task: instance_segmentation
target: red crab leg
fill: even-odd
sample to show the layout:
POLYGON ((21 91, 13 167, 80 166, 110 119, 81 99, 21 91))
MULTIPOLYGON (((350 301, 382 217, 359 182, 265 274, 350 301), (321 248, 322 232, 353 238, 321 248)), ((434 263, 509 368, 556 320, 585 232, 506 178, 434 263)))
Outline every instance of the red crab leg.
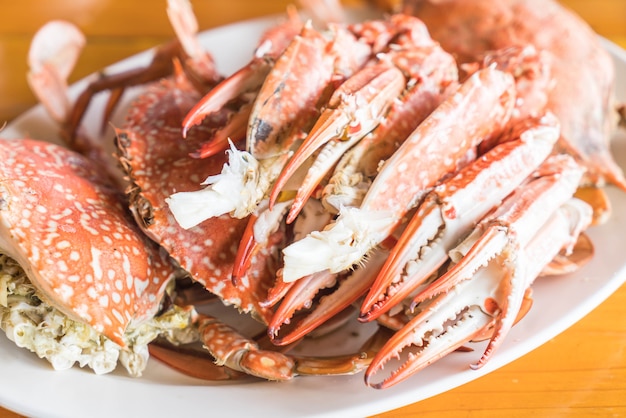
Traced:
POLYGON ((418 303, 450 288, 459 280, 467 278, 469 272, 478 270, 484 259, 488 259, 490 253, 501 251, 500 243, 507 241, 506 235, 514 233, 517 240, 523 243, 529 242, 535 232, 546 222, 548 217, 574 194, 582 176, 582 169, 568 155, 558 155, 549 158, 531 177, 527 184, 517 190, 481 222, 480 226, 465 240, 473 244, 468 253, 460 258, 462 244, 451 252, 451 257, 457 264, 449 271, 429 286, 414 299, 414 303, 418 303))
MULTIPOLYGON (((438 293, 424 304, 420 313, 390 339, 373 360, 365 375, 366 384, 376 388, 386 388, 403 380, 473 339, 481 339, 486 332, 491 334, 490 342, 478 363, 471 367, 478 368, 485 364, 500 344, 519 315, 527 289, 545 266, 565 247, 571 247, 577 236, 591 222, 591 208, 582 201, 573 198, 543 218, 543 223, 524 215, 508 226, 523 234, 514 238, 503 237, 495 228, 483 238, 491 240, 491 249, 482 245, 469 251, 465 257, 472 258, 478 255, 472 253, 480 248, 487 249, 479 257, 482 261, 469 268, 457 265, 447 274, 460 277, 450 281, 444 276, 440 279, 448 282, 447 291, 438 293), (397 356, 410 344, 418 347, 400 367, 379 383, 372 383, 371 379, 391 358, 397 356), (510 251, 515 251, 515 258, 509 258, 510 251), (485 260, 491 260, 485 265, 485 260)), ((548 191, 540 200, 544 202, 552 197, 548 191)), ((537 198, 536 193, 532 192, 522 198, 537 198)), ((521 209, 512 204, 512 210, 521 209)))
POLYGON ((211 358, 207 360, 208 354, 206 351, 200 352, 196 349, 175 346, 170 344, 159 342, 152 342, 149 347, 150 355, 170 367, 180 372, 193 377, 205 380, 215 381, 240 379, 247 376, 246 374, 226 367, 215 364, 215 359, 211 358))
MULTIPOLYGON (((458 79, 456 65, 452 56, 444 51, 430 38, 420 22, 410 18, 405 28, 402 21, 392 18, 390 30, 399 34, 388 47, 387 54, 377 54, 378 62, 359 71, 335 91, 326 108, 304 142, 298 149, 277 180, 270 196, 270 203, 297 166, 324 144, 303 182, 299 187, 294 203, 288 215, 287 222, 294 221, 302 205, 315 190, 324 177, 347 150, 371 132, 375 139, 371 139, 367 142, 389 142, 387 149, 395 150, 442 99, 441 91, 458 79), (439 96, 439 100, 433 100, 433 96, 439 96), (387 125, 379 130, 381 123, 387 125), (397 122, 397 127, 390 127, 397 122)), ((392 151, 387 155, 381 155, 380 161, 389 157, 392 151)))
POLYGON ((349 208, 341 212, 336 222, 321 232, 315 232, 283 249, 285 265, 283 271, 284 281, 292 281, 317 271, 328 269, 332 272, 338 272, 357 264, 368 251, 390 235, 406 213, 442 176, 456 170, 458 165, 483 139, 499 133, 510 116, 515 98, 513 77, 492 68, 486 68, 476 73, 465 82, 420 125, 384 165, 364 199, 360 208, 349 208))
POLYGON ((113 90, 116 94, 111 95, 103 121, 104 124, 108 123, 110 117, 125 88, 155 81, 172 74, 174 70, 173 59, 178 59, 196 88, 202 91, 218 82, 221 77, 216 72, 212 57, 202 49, 196 37, 198 25, 190 3, 186 0, 168 0, 167 12, 171 24, 177 35, 177 40, 156 48, 151 62, 144 68, 133 69, 120 73, 102 77, 89 84, 88 88, 80 95, 74 104, 68 119, 68 128, 70 137, 74 137, 89 104, 96 93, 109 90, 113 90))
POLYGON ((258 209, 257 214, 250 215, 248 222, 242 236, 234 262, 233 273, 233 282, 236 286, 241 278, 248 274, 254 255, 262 248, 267 246, 271 235, 278 230, 284 214, 292 201, 285 201, 276 206, 271 210, 266 207, 258 209))
POLYGON ((447 260, 449 251, 468 234, 475 224, 514 190, 548 157, 559 137, 558 120, 551 114, 539 120, 529 120, 516 129, 522 133, 515 139, 506 141, 497 146, 447 180, 440 184, 427 195, 395 246, 363 303, 361 309, 361 319, 365 321, 373 320, 396 305, 422 284, 447 260))
POLYGON ((246 131, 246 122, 250 116, 251 108, 251 104, 244 104, 235 114, 231 116, 227 124, 215 132, 209 141, 202 144, 200 148, 195 152, 190 155, 195 158, 207 158, 227 150, 229 146, 229 142, 238 143, 245 139, 246 131))
POLYGON ((296 140, 303 136, 303 132, 309 129, 319 113, 318 107, 327 100, 328 95, 334 88, 333 83, 340 83, 364 64, 369 57, 370 49, 339 27, 334 27, 331 41, 327 40, 324 35, 307 24, 280 57, 266 79, 255 103, 248 129, 248 151, 257 158, 262 159, 287 152, 296 140), (341 53, 353 58, 348 61, 341 59, 341 53))
POLYGON ((270 29, 264 33, 255 51, 252 61, 217 85, 192 108, 183 120, 183 137, 187 134, 188 130, 202 122, 204 118, 213 113, 218 112, 229 102, 246 94, 253 94, 255 97, 271 69, 275 60, 279 57, 302 28, 302 23, 295 8, 289 7, 287 11, 288 20, 270 29))

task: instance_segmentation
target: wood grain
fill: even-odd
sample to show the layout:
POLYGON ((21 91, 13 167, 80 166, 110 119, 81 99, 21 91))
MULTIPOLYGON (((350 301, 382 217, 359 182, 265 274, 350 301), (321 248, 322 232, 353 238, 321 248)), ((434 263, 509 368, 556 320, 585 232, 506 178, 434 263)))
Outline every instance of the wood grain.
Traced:
MULTIPOLYGON (((465 417, 525 417, 531 414, 536 417, 587 417, 626 416, 626 285, 622 287, 592 313, 563 333, 524 357, 484 377, 443 394, 375 417, 465 417)), ((77 2, 72 0, 43 1, 39 0, 22 0, 18 2, 3 1, 0 22, 0 127, 36 103, 25 82, 27 50, 31 37, 40 26, 52 19, 67 19, 77 24, 88 36, 88 44, 72 77, 75 80, 128 56, 164 42, 173 36, 163 8, 152 0, 106 0, 77 2)), ((193 2, 202 30, 240 20, 284 11, 290 0, 231 0, 227 1, 208 0, 193 2)), ((564 4, 576 11, 600 34, 626 48, 626 0, 562 0, 564 4)), ((0 408, 0 418, 17 417, 13 412, 0 408)))

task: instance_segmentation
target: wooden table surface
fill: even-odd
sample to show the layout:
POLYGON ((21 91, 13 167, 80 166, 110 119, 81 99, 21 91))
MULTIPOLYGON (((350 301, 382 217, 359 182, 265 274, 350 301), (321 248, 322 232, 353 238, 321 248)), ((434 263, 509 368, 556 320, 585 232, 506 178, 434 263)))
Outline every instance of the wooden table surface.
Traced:
MULTIPOLYGON (((472 417, 521 416, 552 417, 626 416, 626 286, 622 286, 618 291, 585 318, 546 344, 520 359, 484 377, 443 394, 377 417, 472 417)), ((11 1, 0 0, 2 11, 0 17, 0 126, 36 103, 25 82, 27 48, 33 34, 43 24, 52 19, 67 19, 77 24, 88 35, 88 44, 71 80, 75 80, 116 61, 170 39, 172 35, 165 13, 165 1, 137 0, 52 1, 32 0, 11 1)), ((202 30, 243 19, 284 11, 288 0, 204 0, 194 4, 202 30)), ((565 4, 576 10, 602 35, 626 47, 626 0, 562 0, 565 4)), ((0 408, 0 418, 17 416, 13 412, 0 408)))

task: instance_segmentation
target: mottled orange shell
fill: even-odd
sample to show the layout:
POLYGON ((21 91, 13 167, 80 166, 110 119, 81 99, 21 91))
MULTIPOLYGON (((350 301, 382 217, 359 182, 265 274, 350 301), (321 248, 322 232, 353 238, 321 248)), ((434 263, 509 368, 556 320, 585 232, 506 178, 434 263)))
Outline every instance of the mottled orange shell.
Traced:
POLYGON ((270 311, 260 305, 275 277, 275 268, 272 264, 272 254, 264 253, 256 255, 251 272, 236 287, 232 282, 232 272, 237 249, 248 219, 236 219, 226 215, 209 219, 190 229, 184 229, 176 221, 165 201, 172 193, 201 189, 201 183, 210 175, 218 174, 226 160, 225 154, 199 159, 191 156, 209 136, 212 130, 223 121, 209 118, 202 124, 190 130, 186 139, 182 137, 182 122, 186 114, 201 97, 183 77, 179 76, 153 84, 135 101, 126 119, 124 126, 117 131, 120 160, 133 184, 130 193, 133 211, 147 234, 166 249, 174 259, 210 292, 218 296, 226 303, 232 305, 265 321, 269 319, 270 311))
POLYGON ((156 313, 169 280, 173 278, 176 271, 168 256, 145 237, 121 203, 121 195, 107 183, 106 177, 91 160, 62 147, 44 141, 26 140, 0 140, 0 244, 1 250, 17 260, 46 301, 70 317, 87 323, 120 345, 125 346, 123 335, 130 321, 147 319, 156 313))

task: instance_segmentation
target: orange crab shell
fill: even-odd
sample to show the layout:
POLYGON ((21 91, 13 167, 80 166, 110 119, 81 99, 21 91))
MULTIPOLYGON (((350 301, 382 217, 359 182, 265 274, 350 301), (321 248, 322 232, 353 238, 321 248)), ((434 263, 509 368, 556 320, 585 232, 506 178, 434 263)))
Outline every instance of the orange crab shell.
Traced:
MULTIPOLYGON (((267 323, 271 314, 269 309, 260 305, 274 279, 273 256, 271 251, 261 253, 256 256, 249 274, 236 287, 231 280, 237 248, 248 219, 235 219, 226 215, 209 219, 191 229, 184 229, 176 221, 167 204, 165 199, 175 192, 194 190, 208 176, 218 174, 226 160, 225 154, 199 159, 191 156, 223 120, 220 114, 212 116, 189 132, 186 139, 182 138, 181 129, 183 118, 201 97, 181 74, 151 85, 133 104, 123 127, 117 130, 117 142, 120 161, 133 185, 130 190, 131 208, 143 229, 151 238, 164 247, 176 261, 210 292, 220 297, 226 303, 236 306, 267 323)), ((273 237, 280 240, 283 235, 280 231, 273 237)))
POLYGON ((57 145, 41 141, 24 139, 20 140, 0 140, 0 213, 1 248, 21 265, 46 302, 72 318, 86 323, 121 346, 125 347, 124 332, 131 321, 148 319, 156 313, 168 282, 175 276, 176 270, 168 256, 145 238, 121 204, 120 194, 108 184, 93 162, 74 152, 57 145))

